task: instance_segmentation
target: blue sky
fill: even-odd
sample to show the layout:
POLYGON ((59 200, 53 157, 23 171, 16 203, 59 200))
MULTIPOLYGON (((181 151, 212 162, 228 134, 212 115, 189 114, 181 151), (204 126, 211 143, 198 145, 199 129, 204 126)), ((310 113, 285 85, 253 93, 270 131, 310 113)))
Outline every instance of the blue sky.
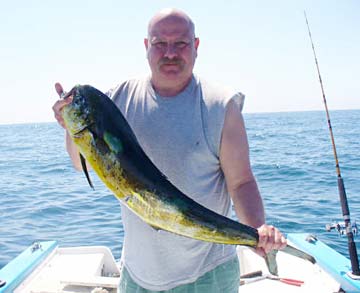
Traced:
POLYGON ((322 110, 323 106, 319 84, 303 13, 306 9, 312 31, 328 102, 329 109, 360 109, 360 1, 355 0, 349 1, 326 0, 310 1, 280 0, 268 1, 264 0, 204 1, 187 0, 177 1, 144 0, 60 1, 21 0, 17 1, 2 1, 0 13, 0 85, 1 91, 0 124, 13 123, 54 121, 51 108, 57 97, 53 84, 59 80, 68 90, 75 84, 90 84, 105 91, 125 79, 148 74, 149 70, 143 44, 148 20, 157 11, 166 7, 176 7, 184 10, 192 17, 196 25, 196 33, 200 38, 199 54, 194 71, 203 78, 238 89, 246 95, 245 112, 260 112, 322 110))

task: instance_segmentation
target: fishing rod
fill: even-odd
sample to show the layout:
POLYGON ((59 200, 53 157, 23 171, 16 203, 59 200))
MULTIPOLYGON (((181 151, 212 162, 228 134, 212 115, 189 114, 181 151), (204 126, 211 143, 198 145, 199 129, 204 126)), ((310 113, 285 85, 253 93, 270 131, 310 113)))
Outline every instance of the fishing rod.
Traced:
POLYGON ((341 174, 339 162, 337 154, 335 142, 330 119, 330 115, 328 109, 326 98, 321 76, 319 66, 311 33, 310 28, 305 10, 304 14, 308 30, 309 37, 311 42, 313 52, 318 75, 322 93, 323 100, 326 112, 327 118, 328 126, 330 133, 332 145, 336 166, 337 180, 340 199, 342 210, 343 217, 345 225, 345 229, 348 240, 348 248, 350 257, 352 272, 348 273, 350 277, 357 279, 360 278, 360 274, 359 263, 356 246, 354 240, 353 231, 350 218, 350 213, 346 194, 344 182, 341 174))

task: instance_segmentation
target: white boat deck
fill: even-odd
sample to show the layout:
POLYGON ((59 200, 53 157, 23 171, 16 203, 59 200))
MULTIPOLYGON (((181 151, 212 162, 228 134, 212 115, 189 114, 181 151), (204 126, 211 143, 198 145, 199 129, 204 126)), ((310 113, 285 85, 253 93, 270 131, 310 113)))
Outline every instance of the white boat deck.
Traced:
POLYGON ((83 293, 87 292, 98 293, 110 293, 117 292, 117 287, 119 283, 119 270, 109 249, 102 247, 74 247, 70 248, 58 248, 51 254, 45 260, 42 264, 33 271, 30 275, 19 287, 14 290, 14 293, 23 293, 27 292, 36 293, 56 293, 60 292, 73 293, 83 293))
MULTIPOLYGON (((72 293, 112 293, 117 292, 117 286, 119 282, 119 270, 115 263, 110 251, 103 247, 80 247, 78 248, 58 248, 51 254, 47 258, 13 293, 21 293, 27 292, 38 293, 53 293, 57 292, 72 293)), ((320 293, 339 292, 340 285, 319 267, 301 259, 279 252, 277 258, 280 278, 281 277, 305 281, 301 286, 297 286, 286 284, 276 280, 264 279, 241 279, 246 283, 239 286, 239 292, 285 292, 290 293, 295 292, 320 293)), ((269 274, 264 260, 250 249, 243 247, 238 247, 241 275, 258 271, 262 271, 264 275, 269 274)))

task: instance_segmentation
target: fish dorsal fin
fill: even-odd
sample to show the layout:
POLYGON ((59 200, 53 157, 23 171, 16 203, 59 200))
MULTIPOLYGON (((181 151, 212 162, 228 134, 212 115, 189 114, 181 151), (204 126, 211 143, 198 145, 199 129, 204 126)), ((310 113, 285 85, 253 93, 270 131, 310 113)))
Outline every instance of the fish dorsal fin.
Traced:
POLYGON ((86 162, 86 161, 82 154, 80 154, 80 158, 82 169, 84 173, 91 188, 94 190, 94 187, 92 183, 87 169, 86 162))
POLYGON ((105 131, 103 135, 104 140, 108 146, 110 150, 116 153, 121 153, 123 150, 123 145, 120 139, 109 132, 107 131, 105 131))

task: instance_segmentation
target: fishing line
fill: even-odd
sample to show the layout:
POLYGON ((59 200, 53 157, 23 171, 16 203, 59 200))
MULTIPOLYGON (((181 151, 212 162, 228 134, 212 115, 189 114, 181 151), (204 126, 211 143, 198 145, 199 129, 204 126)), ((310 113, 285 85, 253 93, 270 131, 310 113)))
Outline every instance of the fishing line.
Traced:
POLYGON ((354 236, 352 230, 350 218, 350 214, 345 188, 344 182, 341 176, 340 166, 336 149, 335 141, 332 128, 330 117, 325 94, 324 88, 321 76, 318 62, 312 37, 306 13, 304 10, 304 15, 306 22, 309 36, 311 43, 316 66, 320 84, 322 93, 323 101, 327 117, 328 127, 330 134, 332 145, 336 166, 337 180, 340 199, 345 227, 348 240, 348 246, 351 263, 352 271, 353 272, 349 274, 354 278, 359 278, 360 274, 359 263, 356 247, 354 240, 354 236))

